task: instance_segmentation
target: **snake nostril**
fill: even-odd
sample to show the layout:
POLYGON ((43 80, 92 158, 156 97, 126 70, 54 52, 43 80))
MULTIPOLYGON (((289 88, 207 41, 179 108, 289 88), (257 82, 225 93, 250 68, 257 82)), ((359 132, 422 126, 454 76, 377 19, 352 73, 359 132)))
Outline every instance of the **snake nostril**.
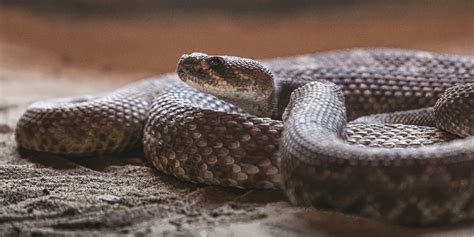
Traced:
POLYGON ((203 70, 202 64, 202 59, 200 58, 195 57, 192 55, 183 54, 180 59, 178 63, 178 67, 177 71, 183 73, 183 72, 196 73, 201 73, 203 70))
POLYGON ((197 60, 195 58, 185 54, 180 58, 179 63, 180 65, 189 67, 193 66, 197 64, 197 60))

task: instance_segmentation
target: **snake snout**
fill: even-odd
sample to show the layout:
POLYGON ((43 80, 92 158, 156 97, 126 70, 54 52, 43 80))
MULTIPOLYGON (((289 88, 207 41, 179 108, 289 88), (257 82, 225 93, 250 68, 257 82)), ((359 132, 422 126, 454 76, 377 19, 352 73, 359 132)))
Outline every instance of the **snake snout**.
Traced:
POLYGON ((191 54, 183 54, 180 58, 178 62, 178 65, 177 70, 178 74, 191 73, 200 73, 203 69, 203 60, 207 55, 200 53, 193 53, 191 54))
POLYGON ((199 64, 202 60, 208 56, 207 54, 195 52, 194 53, 188 54, 182 54, 182 55, 179 60, 178 64, 183 65, 192 65, 199 64))
POLYGON ((191 65, 198 63, 195 61, 197 61, 196 59, 187 54, 183 54, 180 58, 178 62, 178 67, 186 67, 193 66, 191 65))

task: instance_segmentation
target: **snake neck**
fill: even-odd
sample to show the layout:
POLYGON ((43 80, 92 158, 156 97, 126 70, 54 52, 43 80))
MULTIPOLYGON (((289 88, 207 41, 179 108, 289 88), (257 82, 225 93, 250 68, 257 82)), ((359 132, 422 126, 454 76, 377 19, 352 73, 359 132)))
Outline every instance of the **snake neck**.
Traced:
POLYGON ((268 95, 263 95, 256 96, 250 99, 248 98, 232 98, 221 96, 217 96, 218 98, 228 102, 242 109, 246 112, 260 117, 274 117, 276 113, 276 106, 277 102, 276 93, 273 87, 268 95))

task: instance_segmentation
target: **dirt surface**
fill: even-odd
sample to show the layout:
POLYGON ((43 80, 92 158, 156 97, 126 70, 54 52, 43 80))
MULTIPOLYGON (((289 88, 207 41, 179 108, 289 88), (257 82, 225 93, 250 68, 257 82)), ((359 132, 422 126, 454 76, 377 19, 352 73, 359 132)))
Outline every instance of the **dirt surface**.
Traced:
POLYGON ((294 54, 336 48, 359 46, 384 46, 416 48, 469 55, 474 55, 474 30, 474 21, 469 8, 448 6, 442 9, 424 9, 421 14, 414 9, 406 10, 399 6, 389 11, 375 13, 358 9, 336 14, 322 13, 258 18, 260 25, 254 25, 256 18, 216 15, 206 15, 201 18, 194 14, 183 19, 169 16, 151 16, 143 18, 86 18, 35 13, 16 8, 0 9, 0 232, 0 236, 89 235, 105 236, 126 235, 211 236, 456 236, 467 236, 474 233, 474 225, 421 229, 402 228, 367 219, 313 209, 291 207, 279 191, 240 190, 198 185, 182 182, 162 174, 150 167, 140 153, 76 159, 47 155, 19 153, 16 148, 13 131, 17 120, 29 103, 46 98, 101 93, 146 76, 174 70, 176 60, 181 53, 193 51, 233 54, 259 58, 294 54))

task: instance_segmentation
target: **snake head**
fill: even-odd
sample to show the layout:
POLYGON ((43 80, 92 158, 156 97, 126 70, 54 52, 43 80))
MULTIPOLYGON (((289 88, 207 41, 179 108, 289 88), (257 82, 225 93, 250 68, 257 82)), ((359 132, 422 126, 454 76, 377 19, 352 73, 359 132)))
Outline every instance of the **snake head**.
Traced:
POLYGON ((211 94, 221 99, 225 100, 238 106, 250 113, 262 116, 267 116, 271 115, 272 104, 274 93, 273 75, 267 68, 257 61, 250 59, 231 56, 223 56, 209 55, 201 53, 183 54, 178 63, 177 72, 182 81, 195 88, 203 92, 211 94))

